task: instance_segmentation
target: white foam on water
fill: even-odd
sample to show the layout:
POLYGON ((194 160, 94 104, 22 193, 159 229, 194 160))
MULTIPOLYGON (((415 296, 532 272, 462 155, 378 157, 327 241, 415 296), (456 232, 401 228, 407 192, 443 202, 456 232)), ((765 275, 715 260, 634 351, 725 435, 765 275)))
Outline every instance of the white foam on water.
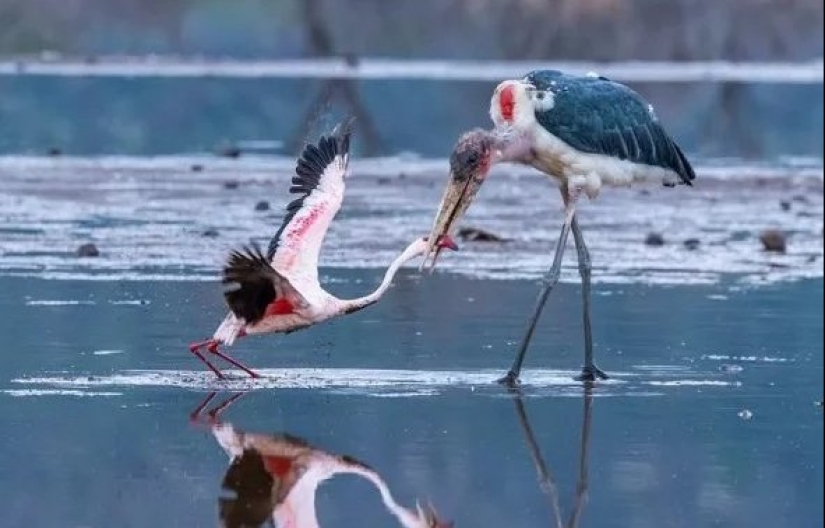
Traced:
POLYGON ((113 349, 109 350, 96 350, 92 352, 93 355, 100 356, 104 356, 122 354, 126 351, 122 350, 116 349, 113 349))
POLYGON ((122 393, 118 392, 89 391, 65 389, 7 389, 0 391, 6 394, 13 397, 53 396, 95 397, 111 397, 122 396, 122 393))
MULTIPOLYGON (((430 371, 426 370, 327 368, 288 368, 284 369, 263 369, 258 371, 262 378, 252 380, 239 371, 225 371, 227 379, 217 380, 211 372, 182 370, 131 370, 103 376, 91 375, 86 376, 56 375, 22 377, 11 380, 14 384, 65 390, 84 390, 117 387, 144 388, 160 388, 171 387, 202 390, 233 390, 242 391, 268 389, 299 389, 388 398, 435 396, 447 390, 465 390, 484 395, 500 392, 496 380, 502 375, 499 369, 430 371)), ((650 391, 649 387, 705 386, 714 387, 734 386, 740 383, 708 379, 683 379, 686 373, 680 369, 671 368, 672 379, 647 380, 634 373, 612 372, 609 380, 599 382, 599 395, 661 395, 650 391)), ((523 388, 528 393, 544 396, 559 396, 580 394, 581 383, 574 380, 577 371, 547 370, 531 370, 522 377, 523 388)), ((657 378, 666 377, 660 371, 657 378)))
POLYGON ((71 300, 27 300, 25 304, 28 306, 62 306, 85 305, 92 305, 97 304, 93 301, 71 300))
POLYGON ((703 380, 676 380, 658 381, 657 380, 645 382, 651 386, 666 387, 676 387, 685 386, 694 387, 709 386, 707 387, 716 386, 720 387, 727 386, 740 386, 743 384, 738 381, 703 380))
POLYGON ((126 300, 110 301, 110 304, 115 305, 146 305, 150 304, 150 300, 144 300, 140 299, 138 300, 126 300))
POLYGON ((738 356, 714 354, 707 355, 702 355, 701 359, 717 361, 730 361, 751 362, 774 363, 794 362, 794 358, 788 358, 768 356, 757 356, 753 355, 749 356, 738 356))
MULTIPOLYGON (((364 396, 380 398, 400 398, 436 396, 440 394, 440 391, 433 389, 420 389, 420 390, 397 392, 383 392, 363 393, 364 396)), ((346 392, 342 392, 342 394, 347 394, 346 392)))

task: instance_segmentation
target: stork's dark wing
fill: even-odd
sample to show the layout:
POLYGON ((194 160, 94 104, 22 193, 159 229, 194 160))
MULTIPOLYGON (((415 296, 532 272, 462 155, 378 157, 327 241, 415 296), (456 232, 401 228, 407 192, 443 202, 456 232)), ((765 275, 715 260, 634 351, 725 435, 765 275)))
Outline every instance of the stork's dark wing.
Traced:
POLYGON ((250 324, 260 321, 264 316, 268 306, 282 298, 294 308, 302 308, 308 305, 307 301, 288 279, 276 271, 256 244, 232 252, 223 270, 224 297, 231 311, 238 317, 250 324))
POLYGON ((307 145, 297 162, 290 192, 300 196, 288 204, 287 211, 281 226, 269 243, 267 255, 275 268, 293 274, 293 270, 307 276, 317 277, 318 258, 323 239, 342 202, 345 188, 344 180, 347 175, 351 132, 350 122, 338 126, 330 136, 324 136, 315 144, 307 145))
POLYGON ((664 129, 655 114, 651 105, 637 93, 626 86, 603 77, 589 76, 583 77, 573 76, 550 70, 530 72, 525 79, 541 90, 551 90, 554 95, 554 104, 551 109, 535 113, 537 122, 552 134, 576 149, 586 153, 601 154, 637 163, 661 167, 675 172, 684 184, 690 185, 695 176, 694 170, 680 148, 664 129))

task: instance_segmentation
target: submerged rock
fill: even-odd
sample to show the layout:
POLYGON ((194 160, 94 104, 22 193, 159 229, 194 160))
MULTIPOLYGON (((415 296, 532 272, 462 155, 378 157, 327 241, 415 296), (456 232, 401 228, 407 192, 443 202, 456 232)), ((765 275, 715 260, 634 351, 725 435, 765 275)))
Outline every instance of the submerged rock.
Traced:
POLYGON ((458 236, 463 240, 468 241, 491 242, 504 242, 507 240, 488 231, 477 228, 469 227, 459 229, 458 236))
POLYGON ((216 229, 211 228, 202 232, 201 236, 211 238, 215 238, 219 236, 219 231, 216 229))
POLYGON ((690 238, 685 240, 684 240, 683 244, 686 249, 692 251, 698 249, 701 244, 701 241, 697 238, 690 238))
POLYGON ((784 233, 777 229, 768 229, 761 232, 759 238, 765 251, 783 253, 786 251, 786 237, 784 233))
POLYGON ((791 208, 791 202, 786 200, 782 200, 781 202, 780 200, 780 206, 783 211, 789 211, 791 208))
POLYGON ((216 150, 216 154, 222 157, 232 158, 236 158, 240 157, 241 153, 240 147, 234 144, 229 143, 225 143, 218 146, 216 150))
POLYGON ((223 187, 226 189, 237 189, 239 186, 239 182, 236 180, 229 180, 224 182, 223 187))
POLYGON ((263 200, 258 202, 257 202, 255 206, 255 211, 266 211, 270 209, 270 205, 268 201, 263 200))
POLYGON ((97 247, 94 243, 86 243, 79 246, 76 251, 76 255, 79 257, 96 257, 100 255, 99 251, 97 247))
POLYGON ((659 247, 664 245, 665 241, 663 235, 659 233, 652 232, 648 234, 646 238, 644 243, 648 246, 659 247))
POLYGON ((204 168, 202 164, 197 163, 193 163, 190 167, 191 172, 202 172, 204 168))

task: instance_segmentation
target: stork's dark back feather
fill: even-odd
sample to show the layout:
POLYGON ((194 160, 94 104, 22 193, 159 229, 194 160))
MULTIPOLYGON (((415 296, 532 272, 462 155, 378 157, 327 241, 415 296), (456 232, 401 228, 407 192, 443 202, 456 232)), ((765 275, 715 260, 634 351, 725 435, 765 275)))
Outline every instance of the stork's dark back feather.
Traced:
POLYGON ((297 213, 304 205, 304 201, 318 185, 324 172, 337 156, 345 156, 349 154, 352 119, 338 125, 330 136, 322 136, 316 144, 307 144, 297 162, 295 172, 289 192, 301 195, 289 203, 281 226, 269 243, 267 256, 270 261, 278 250, 280 239, 286 227, 297 213))
POLYGON ((636 92, 624 85, 600 76, 575 76, 552 70, 538 70, 528 74, 524 79, 540 90, 550 90, 554 95, 554 106, 548 110, 536 112, 536 120, 548 131, 577 150, 587 153, 605 155, 637 163, 660 167, 671 170, 678 175, 682 183, 690 185, 695 176, 693 168, 680 148, 664 129, 647 101, 636 92))

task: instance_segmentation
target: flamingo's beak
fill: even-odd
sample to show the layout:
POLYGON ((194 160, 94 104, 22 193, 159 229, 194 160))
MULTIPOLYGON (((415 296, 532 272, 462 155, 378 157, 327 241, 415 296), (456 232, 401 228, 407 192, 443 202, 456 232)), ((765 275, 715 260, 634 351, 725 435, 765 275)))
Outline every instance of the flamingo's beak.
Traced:
POLYGON ((419 518, 424 521, 424 525, 428 528, 453 528, 454 524, 452 521, 445 521, 439 518, 435 509, 430 503, 422 507, 420 503, 416 503, 419 518))
POLYGON ((435 246, 437 250, 448 249, 454 251, 459 251, 459 247, 451 235, 445 234, 440 237, 435 246))
POLYGON ((428 269, 432 271, 442 248, 438 242, 450 236, 458 221, 472 202, 490 170, 492 146, 492 139, 489 132, 477 130, 465 134, 458 142, 450 158, 450 177, 428 239, 429 244, 420 268, 422 271, 430 261, 428 269))

